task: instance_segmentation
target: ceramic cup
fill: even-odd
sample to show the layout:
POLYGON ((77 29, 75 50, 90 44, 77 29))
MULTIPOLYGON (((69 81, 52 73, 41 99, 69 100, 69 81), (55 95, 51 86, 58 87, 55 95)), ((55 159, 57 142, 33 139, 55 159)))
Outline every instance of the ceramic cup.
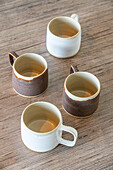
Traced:
POLYGON ((65 58, 73 56, 79 51, 81 42, 81 27, 78 21, 78 16, 76 14, 72 14, 72 16, 70 17, 63 16, 57 17, 53 19, 48 23, 47 27, 46 44, 47 49, 50 54, 56 57, 61 58, 65 58))
POLYGON ((58 144, 62 144, 71 147, 75 145, 77 138, 78 135, 76 130, 73 128, 62 124, 62 118, 61 113, 58 108, 54 105, 50 103, 46 102, 35 102, 37 103, 33 103, 26 107, 22 114, 21 119, 21 135, 23 143, 30 149, 37 152, 44 152, 49 151, 55 148, 58 144), (74 139, 73 141, 66 140, 62 138, 62 131, 65 131, 70 133, 73 135, 74 139))
POLYGON ((9 56, 9 61, 13 69, 12 74, 12 82, 14 90, 20 95, 24 96, 25 97, 32 97, 36 96, 40 94, 46 90, 48 85, 48 68, 46 60, 41 56, 37 54, 31 53, 27 53, 20 56, 18 56, 15 52, 11 52, 7 55, 9 56))
POLYGON ((66 78, 64 83, 63 98, 63 106, 64 110, 68 112, 70 114, 79 117, 85 117, 89 116, 93 113, 94 113, 98 106, 99 101, 100 89, 100 83, 96 76, 93 75, 93 74, 86 72, 79 72, 77 67, 75 66, 71 66, 71 70, 70 72, 71 74, 66 78))

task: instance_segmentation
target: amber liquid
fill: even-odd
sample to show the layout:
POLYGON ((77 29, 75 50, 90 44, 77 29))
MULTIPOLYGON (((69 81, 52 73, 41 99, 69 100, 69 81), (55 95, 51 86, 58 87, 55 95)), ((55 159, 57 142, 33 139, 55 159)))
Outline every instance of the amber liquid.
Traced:
POLYGON ((33 68, 34 69, 28 68, 27 69, 23 69, 21 72, 21 75, 28 77, 33 77, 38 75, 42 73, 44 69, 44 68, 39 69, 41 70, 37 69, 33 68))
POLYGON ((38 132, 43 133, 51 131, 54 129, 55 129, 56 125, 55 123, 48 120, 36 120, 32 122, 31 122, 28 127, 32 130, 38 132))
POLYGON ((27 71, 29 72, 25 72, 21 75, 28 77, 32 77, 36 76, 40 74, 39 72, 27 71))
POLYGON ((93 95, 94 94, 90 91, 80 90, 75 90, 70 92, 72 93, 72 94, 78 97, 89 97, 93 95))
POLYGON ((71 33, 71 32, 67 34, 62 34, 58 35, 59 37, 64 38, 68 38, 73 36, 77 34, 79 32, 76 30, 74 30, 74 33, 71 33))
POLYGON ((52 114, 52 115, 48 113, 45 119, 45 115, 44 118, 42 114, 42 117, 38 117, 38 116, 34 119, 36 120, 33 120, 30 122, 29 123, 27 126, 28 126, 28 128, 36 132, 43 133, 45 133, 51 131, 56 128, 59 122, 59 118, 55 115, 52 114))
POLYGON ((59 35, 59 37, 64 38, 68 38, 72 36, 67 35, 59 35))

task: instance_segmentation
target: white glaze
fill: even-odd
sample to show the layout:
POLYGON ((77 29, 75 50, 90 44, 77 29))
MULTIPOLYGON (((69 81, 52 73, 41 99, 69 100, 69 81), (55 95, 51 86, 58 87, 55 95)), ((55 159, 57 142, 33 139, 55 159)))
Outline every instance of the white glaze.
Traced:
MULTIPOLYGON (((23 143, 30 149, 37 152, 44 152, 49 151, 56 147, 59 144, 61 144, 72 147, 73 146, 75 145, 77 138, 78 135, 76 130, 74 128, 67 126, 62 125, 62 117, 60 112, 58 108, 52 104, 47 102, 36 102, 26 107, 22 114, 21 119, 21 135, 23 143), (25 125, 24 120, 23 118, 24 114, 28 108, 34 105, 35 104, 40 105, 49 110, 50 111, 54 112, 58 117, 60 121, 56 128, 49 132, 45 133, 39 133, 31 130, 25 125), (63 130, 68 132, 72 134, 74 136, 74 140, 72 141, 66 140, 62 138, 62 132, 63 130)), ((31 113, 32 115, 32 112, 31 113)))
POLYGON ((76 14, 72 14, 72 16, 70 17, 60 16, 62 17, 57 17, 52 20, 48 23, 47 29, 46 42, 46 46, 49 53, 54 56, 60 58, 65 58, 70 57, 74 55, 79 51, 81 42, 81 27, 79 23, 78 22, 78 16, 76 14), (51 32, 49 28, 51 23, 55 20, 56 20, 59 19, 63 20, 63 22, 67 22, 71 23, 77 28, 78 32, 78 33, 71 37, 65 38, 64 38, 57 36, 51 32))

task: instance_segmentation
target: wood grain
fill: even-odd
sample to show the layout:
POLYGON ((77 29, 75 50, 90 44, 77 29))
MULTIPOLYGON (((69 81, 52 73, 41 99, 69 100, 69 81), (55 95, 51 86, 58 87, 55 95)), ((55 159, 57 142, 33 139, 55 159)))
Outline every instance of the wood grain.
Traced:
MULTIPOLYGON (((0 169, 6 169, 17 170, 24 169, 28 170, 35 169, 55 169, 59 170, 61 169, 74 170, 78 169, 113 170, 113 28, 113 1, 109 0, 98 0, 94 1, 86 0, 87 1, 79 0, 45 0, 23 0, 1 0, 0 3, 0 169), (21 140, 20 131, 20 119, 23 109, 29 104, 36 101, 47 101, 56 105, 61 111, 65 125, 72 126, 78 130, 79 136, 76 146, 71 148, 60 145, 55 149, 46 153, 36 153, 31 151, 25 147, 21 140), (99 107, 98 108, 94 115, 86 119, 79 119, 69 116, 62 108, 62 93, 64 80, 69 73, 71 64, 78 64, 79 70, 91 72, 98 77, 101 83, 101 91, 99 107), (8 52, 14 50, 20 55, 27 52, 33 52, 42 55, 47 60, 49 68, 49 86, 47 91, 37 98, 27 99, 19 96, 12 90, 11 75, 12 70, 8 62, 8 52), (79 17, 79 21, 82 28, 82 42, 80 51, 75 57, 67 59, 58 59, 51 56, 46 49, 46 27, 48 22, 54 17, 62 15, 71 16, 72 13, 77 13, 79 17)), ((64 138, 72 140, 72 136, 67 133, 63 133, 64 138)))

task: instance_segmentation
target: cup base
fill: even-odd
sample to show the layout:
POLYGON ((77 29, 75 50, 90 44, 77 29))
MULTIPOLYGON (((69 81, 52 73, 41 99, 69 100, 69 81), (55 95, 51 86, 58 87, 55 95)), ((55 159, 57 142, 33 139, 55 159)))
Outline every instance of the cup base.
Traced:
POLYGON ((47 87, 43 92, 37 95, 33 96, 26 96, 19 93, 13 88, 14 92, 18 94, 20 96, 26 98, 35 98, 41 95, 46 92, 46 90, 49 88, 47 87))
POLYGON ((80 118, 78 119, 83 119, 91 117, 95 112, 87 116, 82 116, 84 117, 80 116, 77 116, 70 113, 66 111, 64 107, 63 108, 63 104, 62 106, 63 110, 69 115, 73 117, 80 118))
POLYGON ((21 136, 21 139, 23 143, 27 148, 28 149, 31 151, 36 152, 42 153, 47 152, 49 152, 53 150, 59 145, 61 144, 59 144, 53 148, 49 150, 44 151, 38 150, 34 150, 28 147, 24 142, 21 136))
POLYGON ((51 56, 52 55, 54 57, 64 59, 74 57, 76 55, 78 55, 76 54, 80 51, 80 47, 79 50, 74 54, 70 56, 63 56, 65 57, 61 56, 56 56, 52 54, 51 53, 47 48, 47 50, 51 56))

